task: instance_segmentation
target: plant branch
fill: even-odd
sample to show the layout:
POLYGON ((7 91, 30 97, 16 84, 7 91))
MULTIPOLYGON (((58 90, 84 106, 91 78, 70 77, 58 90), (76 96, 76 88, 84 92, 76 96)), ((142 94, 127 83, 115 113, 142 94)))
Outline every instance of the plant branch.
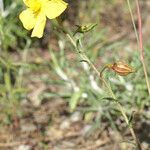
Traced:
MULTIPOLYGON (((104 78, 102 77, 100 73, 95 66, 84 53, 79 53, 80 57, 87 62, 88 62, 88 63, 92 68, 94 70, 98 77, 100 77, 100 80, 104 83, 110 94, 113 99, 117 99, 111 88, 104 78)), ((141 147, 140 143, 137 137, 136 136, 136 135, 132 126, 131 124, 130 126, 129 120, 122 105, 117 101, 115 101, 117 105, 118 109, 121 113, 124 118, 125 121, 130 130, 132 136, 135 142, 138 149, 138 150, 142 150, 141 147)), ((70 35, 71 34, 66 33, 66 35, 72 44, 75 48, 75 49, 79 50, 78 49, 76 45, 76 42, 74 40, 70 35)))

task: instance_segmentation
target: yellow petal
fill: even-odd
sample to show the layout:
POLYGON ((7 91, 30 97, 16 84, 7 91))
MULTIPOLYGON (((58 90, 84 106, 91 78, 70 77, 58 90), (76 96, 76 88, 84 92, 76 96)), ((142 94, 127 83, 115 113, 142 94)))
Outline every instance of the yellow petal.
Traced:
POLYGON ((32 10, 36 12, 37 11, 40 9, 41 5, 41 4, 40 0, 23 0, 26 6, 27 6, 32 9, 32 10))
POLYGON ((46 15, 49 19, 53 19, 59 16, 67 7, 67 3, 66 3, 62 0, 49 0, 51 1, 47 1, 43 7, 44 8, 42 8, 46 15))
POLYGON ((32 33, 31 37, 36 37, 41 38, 43 36, 43 32, 45 27, 46 22, 46 18, 45 14, 41 12, 38 16, 37 19, 37 21, 33 30, 32 33))
POLYGON ((19 16, 20 19, 23 24, 24 28, 27 28, 25 29, 30 30, 34 28, 36 20, 36 17, 32 10, 28 8, 28 9, 25 10, 21 12, 21 14, 19 16))

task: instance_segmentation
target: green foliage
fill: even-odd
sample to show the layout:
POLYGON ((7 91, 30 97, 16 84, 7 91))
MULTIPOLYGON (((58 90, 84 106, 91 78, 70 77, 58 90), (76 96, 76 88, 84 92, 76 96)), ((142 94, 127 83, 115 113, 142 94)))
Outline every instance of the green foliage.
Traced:
POLYGON ((22 8, 22 2, 19 0, 15 1, 5 0, 4 3, 4 9, 0 15, 0 42, 1 40, 0 46, 1 50, 8 50, 8 48, 11 49, 16 50, 16 48, 17 46, 17 49, 22 48, 25 46, 26 42, 29 37, 27 37, 27 32, 22 27, 18 17, 20 12, 22 8))

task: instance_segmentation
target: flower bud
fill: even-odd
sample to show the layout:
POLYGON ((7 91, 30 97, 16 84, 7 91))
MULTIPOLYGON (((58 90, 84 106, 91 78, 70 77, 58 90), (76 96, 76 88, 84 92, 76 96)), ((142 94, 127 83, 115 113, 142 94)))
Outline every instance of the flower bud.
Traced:
POLYGON ((132 67, 127 64, 123 62, 119 61, 120 62, 115 62, 115 63, 109 66, 109 68, 110 68, 115 71, 115 72, 121 76, 125 76, 131 73, 135 72, 135 71, 132 67))
POLYGON ((75 25, 78 27, 74 34, 75 35, 77 33, 84 33, 88 32, 94 28, 97 24, 89 24, 85 25, 75 25))

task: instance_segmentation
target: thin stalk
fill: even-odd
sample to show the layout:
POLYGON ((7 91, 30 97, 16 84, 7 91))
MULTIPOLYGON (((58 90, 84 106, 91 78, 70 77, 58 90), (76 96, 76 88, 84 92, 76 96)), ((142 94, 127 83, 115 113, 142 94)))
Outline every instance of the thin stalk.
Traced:
POLYGON ((137 40, 138 46, 139 44, 139 39, 136 27, 133 14, 131 7, 130 0, 127 0, 127 2, 130 14, 133 26, 135 34, 137 40))
MULTIPOLYGON (((113 99, 117 99, 110 86, 102 76, 100 76, 100 73, 95 66, 84 53, 79 53, 81 58, 85 60, 92 68, 100 79, 105 85, 113 99)), ((129 120, 122 105, 117 101, 115 101, 118 107, 118 109, 121 113, 124 118, 125 121, 130 130, 132 136, 137 146, 138 150, 142 150, 141 147, 140 143, 137 137, 136 136, 136 135, 132 126, 130 125, 129 120)), ((66 35, 72 44, 76 49, 78 49, 76 45, 76 43, 72 37, 71 38, 70 34, 67 33, 66 35)))
POLYGON ((127 2, 129 9, 132 21, 133 26, 135 33, 137 41, 139 47, 140 55, 140 60, 142 64, 144 72, 146 82, 148 90, 149 96, 150 94, 150 85, 147 72, 146 66, 144 60, 144 52, 143 43, 142 28, 142 22, 140 8, 139 4, 139 0, 136 0, 137 13, 138 17, 138 24, 139 36, 135 25, 135 23, 132 10, 131 7, 130 0, 127 0, 127 2))
POLYGON ((144 60, 144 52, 143 41, 142 26, 142 21, 140 9, 139 2, 139 0, 136 0, 137 13, 138 17, 138 23, 139 37, 139 43, 140 55, 141 63, 142 63, 145 76, 145 78, 147 85, 149 96, 150 94, 150 85, 148 77, 147 70, 144 60))

